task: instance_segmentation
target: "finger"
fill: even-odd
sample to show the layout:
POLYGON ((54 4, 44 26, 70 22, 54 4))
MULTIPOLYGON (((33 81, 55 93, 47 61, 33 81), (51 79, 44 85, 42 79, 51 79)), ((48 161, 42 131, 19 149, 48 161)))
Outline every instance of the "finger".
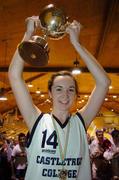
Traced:
POLYGON ((39 20, 39 16, 30 16, 32 17, 27 17, 25 21, 26 21, 26 22, 31 20, 34 21, 38 21, 39 20))
POLYGON ((68 26, 66 29, 66 33, 70 33, 71 29, 72 29, 71 26, 68 26))
POLYGON ((35 15, 30 18, 33 18, 34 20, 38 20, 39 18, 39 16, 35 16, 35 15))
POLYGON ((40 18, 38 22, 39 23, 39 27, 43 30, 47 31, 47 27, 44 27, 42 24, 40 18))
POLYGON ((82 29, 84 26, 79 22, 75 20, 73 20, 73 24, 79 28, 82 29))

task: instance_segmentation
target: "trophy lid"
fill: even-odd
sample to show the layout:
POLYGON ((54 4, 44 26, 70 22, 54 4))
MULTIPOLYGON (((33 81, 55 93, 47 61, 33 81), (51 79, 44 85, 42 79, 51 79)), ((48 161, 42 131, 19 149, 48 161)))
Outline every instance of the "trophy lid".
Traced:
POLYGON ((57 38, 63 35, 64 35, 65 30, 65 26, 67 22, 67 18, 63 10, 59 8, 57 8, 54 4, 50 4, 46 6, 45 6, 41 13, 40 13, 39 17, 41 24, 44 29, 43 30, 45 31, 46 35, 47 35, 51 38, 57 38))

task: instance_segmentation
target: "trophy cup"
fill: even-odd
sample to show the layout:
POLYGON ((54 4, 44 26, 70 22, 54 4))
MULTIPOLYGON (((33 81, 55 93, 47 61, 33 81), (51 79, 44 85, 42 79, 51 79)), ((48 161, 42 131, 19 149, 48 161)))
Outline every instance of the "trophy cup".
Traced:
POLYGON ((47 41, 47 37, 48 38, 55 40, 58 40, 62 38, 65 34, 65 30, 68 23, 68 18, 62 10, 63 9, 58 8, 54 5, 52 4, 50 4, 45 7, 44 8, 40 14, 39 17, 42 33, 44 34, 42 38, 42 36, 32 36, 32 39, 28 41, 24 41, 18 45, 18 51, 23 60, 27 63, 33 66, 44 66, 48 64, 49 54, 49 49, 47 41))

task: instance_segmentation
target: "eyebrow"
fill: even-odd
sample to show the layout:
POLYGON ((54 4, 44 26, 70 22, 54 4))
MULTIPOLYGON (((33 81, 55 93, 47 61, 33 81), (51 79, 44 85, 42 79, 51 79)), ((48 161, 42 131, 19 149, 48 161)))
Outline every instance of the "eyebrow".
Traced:
MULTIPOLYGON (((53 85, 53 87, 57 88, 58 87, 64 87, 61 85, 53 85)), ((68 87, 70 88, 74 88, 75 90, 75 86, 73 85, 68 87)))

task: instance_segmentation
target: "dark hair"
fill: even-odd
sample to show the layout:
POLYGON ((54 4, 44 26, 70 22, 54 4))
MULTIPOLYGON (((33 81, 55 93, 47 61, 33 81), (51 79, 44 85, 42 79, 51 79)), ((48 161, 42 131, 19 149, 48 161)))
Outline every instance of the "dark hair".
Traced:
POLYGON ((119 130, 115 129, 111 132, 112 137, 115 138, 119 138, 119 130))
POLYGON ((68 76, 72 78, 75 84, 76 93, 78 96, 78 85, 76 80, 72 74, 68 71, 60 71, 52 75, 48 82, 48 89, 50 92, 53 85, 53 83, 56 77, 61 76, 68 76))
POLYGON ((104 133, 104 131, 100 129, 97 129, 96 131, 96 135, 98 135, 98 133, 104 133))
POLYGON ((21 137, 25 137, 25 134, 24 133, 20 133, 18 136, 18 140, 20 140, 21 137))

